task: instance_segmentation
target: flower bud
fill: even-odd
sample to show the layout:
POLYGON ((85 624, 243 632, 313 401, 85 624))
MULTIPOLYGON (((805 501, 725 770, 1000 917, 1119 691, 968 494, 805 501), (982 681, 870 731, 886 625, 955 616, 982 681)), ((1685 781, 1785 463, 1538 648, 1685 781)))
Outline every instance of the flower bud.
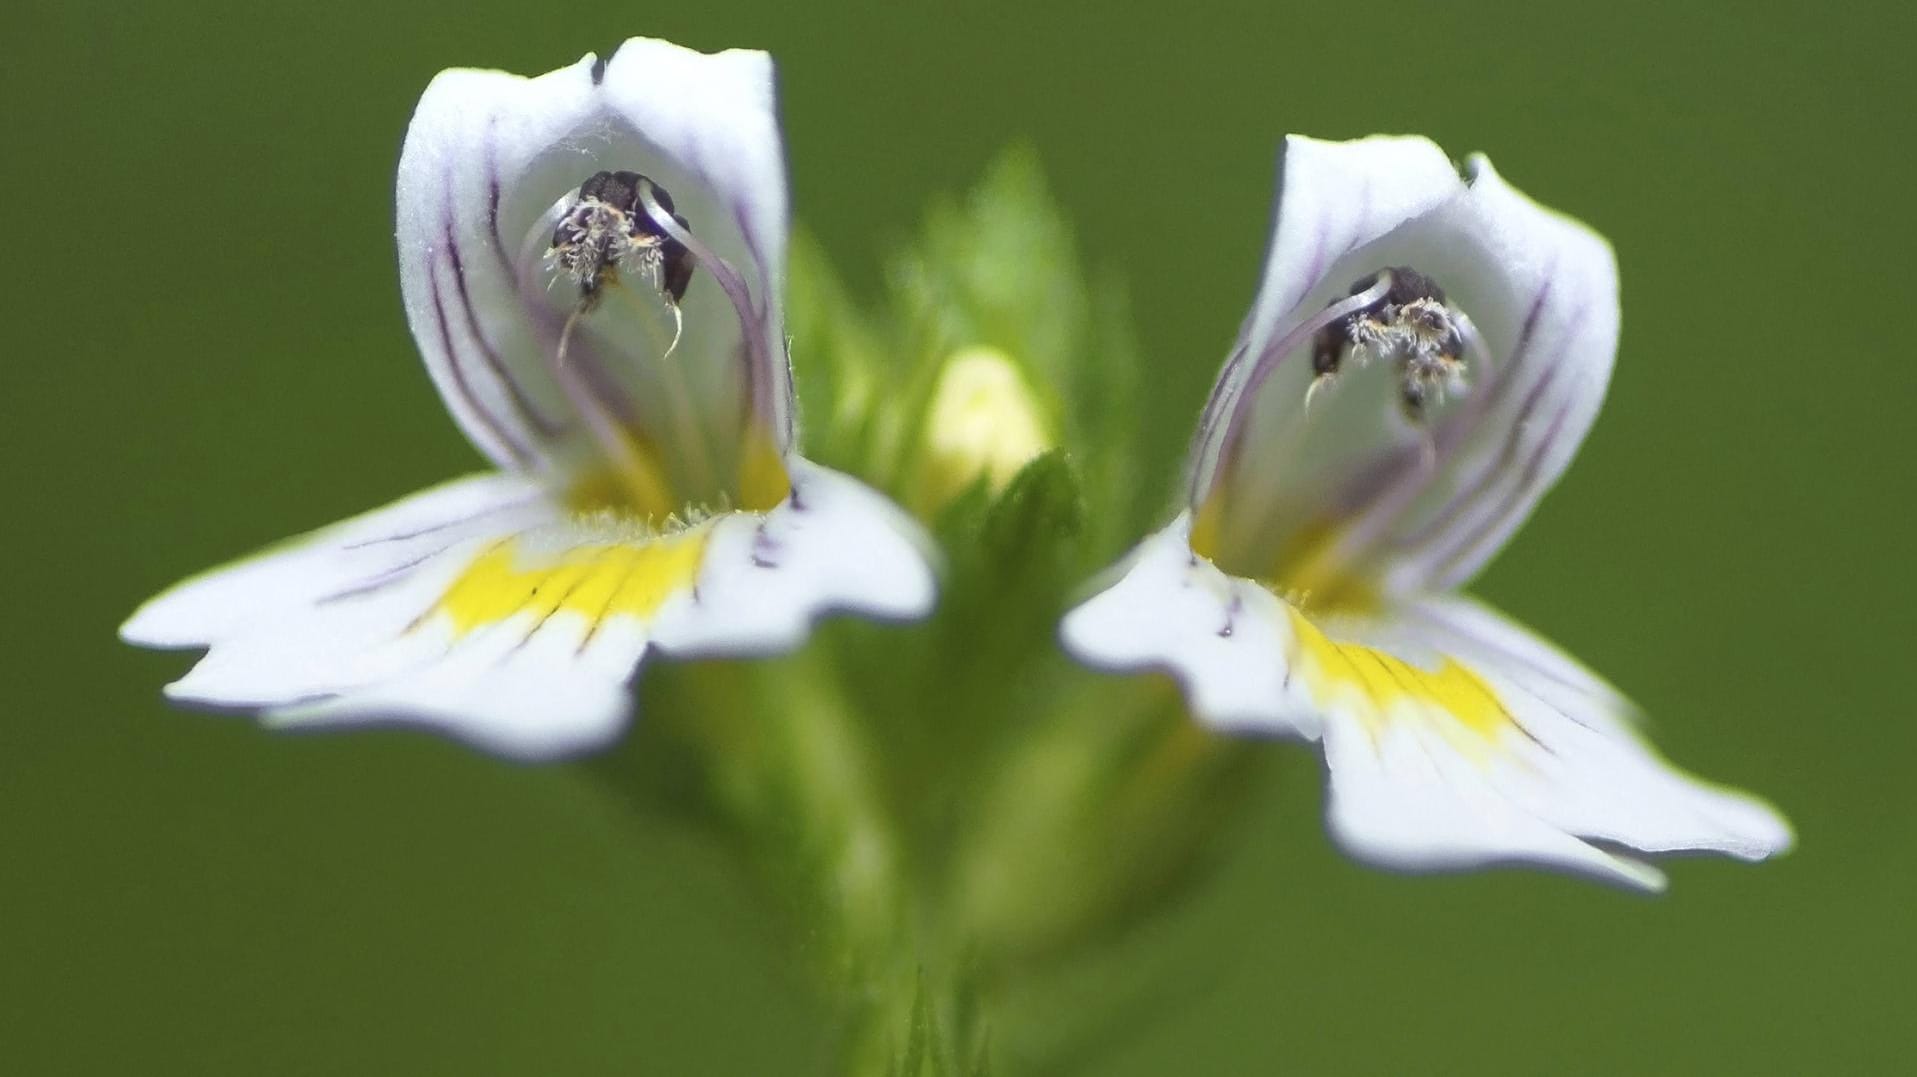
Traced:
POLYGON ((929 517, 981 480, 993 494, 1001 492, 1021 468, 1055 444, 1034 396, 1015 362, 1003 352, 983 346, 964 349, 947 359, 932 394, 923 429, 921 475, 917 487, 919 508, 929 517))

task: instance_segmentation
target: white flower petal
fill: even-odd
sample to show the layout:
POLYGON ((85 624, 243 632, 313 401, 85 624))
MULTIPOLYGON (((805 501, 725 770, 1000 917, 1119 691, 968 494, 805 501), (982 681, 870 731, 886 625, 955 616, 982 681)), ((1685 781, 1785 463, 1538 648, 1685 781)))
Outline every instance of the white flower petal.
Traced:
POLYGON ((1326 822, 1335 840, 1351 855, 1383 866, 1410 871, 1451 870, 1524 862, 1567 868, 1645 890, 1661 891, 1667 884, 1662 872, 1634 859, 1609 854, 1512 805, 1478 770, 1480 764, 1459 754, 1433 729, 1415 724, 1393 726, 1376 739, 1355 720, 1334 719, 1326 730, 1324 741, 1331 786, 1326 822))
POLYGON ((1463 185, 1449 158, 1428 138, 1403 136, 1378 136, 1348 141, 1328 141, 1293 135, 1286 138, 1281 154, 1272 235, 1259 291, 1240 335, 1240 342, 1216 383, 1200 427, 1193 483, 1194 501, 1209 488, 1229 416, 1261 356, 1278 340, 1324 304, 1309 305, 1306 298, 1348 286, 1348 257, 1401 226, 1456 197, 1463 185))
POLYGON ((561 615, 535 625, 530 618, 493 628, 443 651, 441 657, 418 668, 322 699, 268 710, 267 719, 278 726, 307 728, 397 724, 432 728, 487 752, 530 761, 558 758, 601 747, 623 731, 633 708, 628 681, 647 644, 642 624, 624 623, 616 661, 596 664, 582 660, 581 645, 594 625, 584 616, 561 615))
POLYGON ((421 623, 474 561, 505 536, 494 533, 467 538, 434 552, 425 559, 299 603, 284 603, 267 612, 248 606, 244 623, 210 643, 207 652, 184 677, 166 687, 167 697, 177 702, 214 707, 255 710, 326 698, 412 672, 441 658, 450 646, 449 634, 421 631, 421 623))
POLYGON ((717 520, 695 601, 660 617, 655 627, 657 644, 675 655, 735 655, 772 653, 798 647, 821 614, 840 611, 887 619, 911 619, 925 616, 935 603, 936 586, 929 560, 929 543, 915 523, 881 495, 846 476, 793 456, 786 459, 794 487, 790 499, 765 515, 739 514, 717 520))
MULTIPOLYGON (((1467 357, 1472 382, 1463 397, 1438 410, 1424 433, 1396 416, 1396 366, 1381 361, 1344 373, 1303 408, 1314 375, 1309 356, 1310 334, 1286 333, 1285 355, 1243 405, 1242 433, 1201 430, 1201 446, 1224 440, 1230 447, 1214 490, 1194 489, 1215 528, 1200 544, 1229 571, 1271 575, 1307 590, 1330 578, 1361 577, 1395 595, 1446 589, 1466 581, 1491 557, 1568 465, 1600 406, 1614 358, 1618 324, 1616 267, 1610 248, 1594 231, 1526 199, 1478 156, 1467 166, 1468 183, 1282 293, 1300 297, 1294 309, 1275 316, 1275 326, 1300 326, 1345 295, 1351 283, 1393 266, 1409 266, 1432 278, 1471 320, 1488 351, 1467 357)), ((1290 183, 1281 195, 1280 228, 1332 227, 1356 208, 1327 212, 1331 226, 1289 212, 1290 183)), ((1360 143, 1349 144, 1360 169, 1372 166, 1360 143)), ((1273 253, 1305 241, 1295 237, 1276 242, 1273 253)), ((1271 276, 1287 272, 1274 260, 1271 276)))
MULTIPOLYGON (((545 501, 540 516, 495 514, 455 538, 450 527, 429 532, 446 540, 370 576, 340 559, 286 557, 280 574, 317 576, 319 581, 278 591, 269 610, 248 609, 185 677, 168 688, 169 698, 192 704, 263 711, 276 724, 311 726, 396 723, 429 726, 490 751, 532 760, 598 747, 622 728, 632 706, 625 686, 650 643, 653 624, 693 601, 719 521, 708 521, 662 535, 600 513, 580 517, 545 501)), ((228 591, 226 602, 244 607, 245 591, 228 591)), ((413 537, 387 537, 384 541, 418 543, 413 537)))
POLYGON ((1159 669, 1173 674, 1200 721, 1235 731, 1323 738, 1330 778, 1328 823, 1336 839, 1355 856, 1408 871, 1527 861, 1592 874, 1637 887, 1660 889, 1663 875, 1628 853, 1712 851, 1754 861, 1782 851, 1792 843, 1788 826, 1772 809, 1749 797, 1701 783, 1664 763, 1634 732, 1631 708, 1614 689, 1545 642, 1482 605, 1463 598, 1433 596, 1382 611, 1332 613, 1321 625, 1256 583, 1226 575, 1190 551, 1188 516, 1181 516, 1128 557, 1115 580, 1065 617, 1060 632, 1067 650, 1086 664, 1114 670, 1159 669))
POLYGON ((794 497, 770 513, 725 513, 661 535, 605 514, 576 515, 539 496, 526 507, 527 480, 466 481, 320 533, 294 549, 166 595, 129 623, 129 636, 180 644, 211 642, 209 651, 167 694, 192 704, 263 711, 275 724, 307 727, 400 723, 433 728, 486 750, 522 759, 545 759, 598 747, 622 730, 632 708, 626 685, 653 644, 677 654, 760 654, 797 647, 820 615, 836 609, 889 618, 922 617, 934 600, 934 580, 916 527, 884 498, 846 477, 793 458, 794 497))
POLYGON ((1546 640, 1486 604, 1461 593, 1408 596, 1392 605, 1397 630, 1389 633, 1395 646, 1415 654, 1421 649, 1436 654, 1432 641, 1441 641, 1444 652, 1476 668, 1495 669, 1529 693, 1562 710, 1576 713, 1583 723, 1615 727, 1624 734, 1638 727, 1639 709, 1615 687, 1546 640))
POLYGON ((456 480, 281 545, 259 555, 184 581, 144 604, 120 629, 121 638, 134 645, 168 648, 205 646, 256 624, 371 585, 474 537, 508 532, 548 517, 553 510, 544 488, 526 478, 508 474, 482 474, 456 480))
POLYGON ((1286 137, 1279 164, 1279 193, 1264 279, 1252 311, 1248 340, 1254 351, 1278 335, 1309 294, 1330 280, 1342 286, 1333 272, 1343 258, 1455 197, 1464 187, 1449 157, 1435 143, 1421 136, 1375 136, 1345 141, 1329 141, 1294 135, 1286 137))
POLYGON ((1600 410, 1614 363, 1620 321, 1616 259, 1607 241, 1583 224, 1538 205, 1504 181, 1482 155, 1472 158, 1469 206, 1506 276, 1504 306, 1487 308, 1517 315, 1515 342, 1480 391, 1486 407, 1475 428, 1461 432, 1460 444, 1446 465, 1449 475, 1388 537, 1380 555, 1391 564, 1383 575, 1393 590, 1446 589, 1466 583, 1488 562, 1570 464, 1600 410))
POLYGON ((1180 682, 1193 713, 1210 725, 1249 732, 1316 736, 1317 716, 1295 689, 1282 660, 1285 625, 1281 604, 1270 592, 1247 581, 1227 577, 1189 549, 1189 516, 1182 514, 1172 524, 1147 540, 1119 567, 1119 578, 1067 614, 1061 625, 1061 641, 1072 655, 1089 665, 1112 670, 1162 670, 1180 682))
POLYGON ((1323 643, 1304 645, 1301 674, 1319 696, 1330 781, 1328 824, 1341 845, 1360 858, 1408 870, 1466 868, 1504 862, 1526 862, 1564 868, 1656 890, 1662 875, 1613 849, 1652 853, 1708 851, 1754 861, 1782 852, 1792 844, 1788 824, 1770 808, 1744 794, 1714 788, 1671 767, 1642 742, 1613 706, 1612 694, 1580 686, 1546 643, 1478 606, 1471 640, 1434 631, 1427 623, 1394 619, 1342 622, 1331 655, 1323 643))
POLYGON ((696 237, 740 273, 749 315, 742 318, 711 272, 696 272, 684 302, 685 334, 673 356, 678 375, 661 358, 673 328, 665 306, 604 300, 582 324, 568 357, 603 406, 621 421, 687 449, 678 419, 662 410, 689 393, 711 445, 739 445, 744 391, 782 449, 790 440, 790 393, 780 310, 787 214, 771 62, 763 53, 734 51, 707 56, 661 41, 633 38, 603 63, 592 57, 535 79, 482 70, 448 70, 423 95, 407 135, 398 171, 397 234, 406 311, 430 372, 462 428, 480 449, 505 468, 565 467, 592 450, 549 360, 577 295, 540 266, 560 201, 598 170, 637 170, 667 190, 696 237))

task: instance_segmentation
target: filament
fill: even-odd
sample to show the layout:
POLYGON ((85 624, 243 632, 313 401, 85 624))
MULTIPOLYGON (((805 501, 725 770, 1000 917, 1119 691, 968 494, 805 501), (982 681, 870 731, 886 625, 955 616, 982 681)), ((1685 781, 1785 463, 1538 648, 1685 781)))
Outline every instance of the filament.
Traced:
MULTIPOLYGON (((1484 391, 1467 395, 1465 407, 1439 430, 1421 429, 1415 459, 1361 511, 1357 519, 1317 552, 1295 576, 1306 583, 1336 582, 1351 566, 1370 556, 1438 476, 1441 462, 1455 451, 1490 406, 1494 393, 1484 391)), ((1492 353, 1470 319, 1460 312, 1453 312, 1454 321, 1477 370, 1475 380, 1486 389, 1495 369, 1492 353)))
POLYGON ((755 410, 767 422, 783 422, 773 405, 772 388, 765 380, 765 374, 773 370, 772 357, 765 352, 766 344, 762 330, 764 320, 754 303, 746 283, 732 266, 714 252, 659 204, 649 181, 639 185, 638 193, 641 205, 656 226, 684 247, 699 267, 711 276, 731 302, 740 322, 748 360, 747 383, 755 410))

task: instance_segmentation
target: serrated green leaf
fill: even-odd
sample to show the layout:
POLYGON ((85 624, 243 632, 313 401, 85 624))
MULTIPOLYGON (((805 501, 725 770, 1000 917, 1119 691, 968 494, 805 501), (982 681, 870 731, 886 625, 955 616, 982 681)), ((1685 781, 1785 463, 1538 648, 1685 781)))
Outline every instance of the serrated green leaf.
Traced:
POLYGON ((1002 574, 1024 575, 1033 568, 1057 565, 1069 544, 1079 538, 1085 526, 1086 508, 1078 472, 1070 457, 1063 450, 1053 450, 1031 461, 1014 478, 985 514, 980 541, 987 558, 1002 574))

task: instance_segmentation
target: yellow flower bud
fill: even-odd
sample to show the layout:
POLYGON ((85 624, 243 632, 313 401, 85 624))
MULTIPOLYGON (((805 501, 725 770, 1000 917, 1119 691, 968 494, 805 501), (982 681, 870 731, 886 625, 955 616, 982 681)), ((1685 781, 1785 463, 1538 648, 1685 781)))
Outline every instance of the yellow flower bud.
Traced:
POLYGON ((946 360, 932 395, 924 427, 922 464, 914 500, 925 515, 933 514, 982 478, 991 492, 1001 491, 1023 466, 1052 447, 1053 440, 1040 413, 1039 406, 1015 362, 1002 352, 986 346, 962 350, 946 360))

